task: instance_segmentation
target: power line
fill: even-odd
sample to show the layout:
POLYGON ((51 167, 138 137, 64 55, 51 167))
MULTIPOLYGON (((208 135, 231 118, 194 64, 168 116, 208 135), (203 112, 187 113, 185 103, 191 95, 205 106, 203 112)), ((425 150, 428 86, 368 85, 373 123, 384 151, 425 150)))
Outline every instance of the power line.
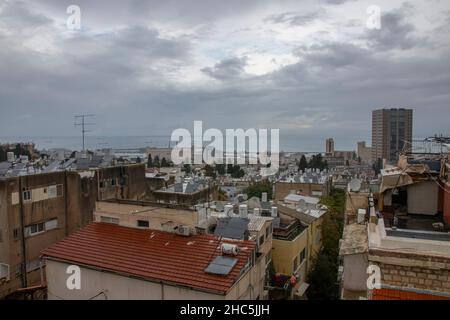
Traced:
POLYGON ((84 152, 85 148, 85 134, 86 132, 90 132, 92 130, 88 130, 87 131, 86 126, 93 125, 95 125, 95 123, 89 123, 85 121, 86 118, 95 116, 92 114, 83 114, 74 116, 75 120, 74 126, 81 126, 82 138, 82 149, 84 152))

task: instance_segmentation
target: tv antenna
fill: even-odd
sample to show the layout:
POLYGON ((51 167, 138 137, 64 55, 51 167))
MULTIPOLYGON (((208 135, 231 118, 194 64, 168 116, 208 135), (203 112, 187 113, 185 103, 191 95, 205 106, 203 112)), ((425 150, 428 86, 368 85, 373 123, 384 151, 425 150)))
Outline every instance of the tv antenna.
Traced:
POLYGON ((96 123, 92 123, 86 122, 86 118, 95 116, 92 114, 83 114, 74 116, 75 120, 74 126, 81 126, 82 136, 82 149, 84 152, 85 148, 85 133, 92 131, 86 129, 86 126, 93 125, 96 123))

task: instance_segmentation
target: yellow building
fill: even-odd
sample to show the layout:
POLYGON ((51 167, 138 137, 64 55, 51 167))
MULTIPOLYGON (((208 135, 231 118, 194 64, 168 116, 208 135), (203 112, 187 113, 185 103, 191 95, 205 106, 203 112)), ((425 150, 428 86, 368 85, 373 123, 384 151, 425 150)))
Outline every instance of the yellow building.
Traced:
POLYGON ((299 298, 303 297, 308 285, 306 281, 307 276, 314 265, 315 258, 320 251, 322 246, 322 222, 325 210, 310 210, 304 213, 292 208, 282 205, 277 205, 278 209, 280 221, 278 227, 274 227, 273 238, 272 259, 275 273, 287 276, 294 276, 297 282, 293 288, 292 296, 299 298))

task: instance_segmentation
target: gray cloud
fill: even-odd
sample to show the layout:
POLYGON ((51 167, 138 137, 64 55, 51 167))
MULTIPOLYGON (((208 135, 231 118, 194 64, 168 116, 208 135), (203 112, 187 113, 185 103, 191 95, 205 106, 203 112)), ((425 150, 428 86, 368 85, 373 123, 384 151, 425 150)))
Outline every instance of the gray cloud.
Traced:
MULTIPOLYGON (((278 24, 307 26, 316 19, 321 21, 319 5, 304 6, 295 1, 284 3, 275 9, 263 10, 274 2, 252 1, 230 7, 223 2, 146 2, 136 1, 80 2, 87 29, 74 33, 60 28, 64 22, 66 2, 44 1, 45 6, 26 6, 22 3, 6 2, 0 14, 0 136, 24 135, 29 136, 76 135, 72 115, 83 112, 96 114, 95 135, 124 135, 169 134, 173 128, 184 127, 191 128, 193 120, 204 120, 206 127, 280 127, 282 137, 292 135, 297 146, 321 151, 323 138, 334 136, 339 148, 351 148, 357 140, 370 139, 370 110, 380 107, 411 107, 415 109, 415 135, 424 136, 448 130, 450 87, 449 39, 433 33, 423 37, 423 27, 414 22, 419 10, 402 6, 390 11, 383 11, 381 30, 367 30, 358 25, 348 27, 348 19, 333 19, 333 6, 327 7, 326 20, 352 30, 349 34, 327 30, 311 30, 312 36, 299 36, 287 33, 279 36, 277 29, 291 29, 278 24), (258 75, 247 71, 256 65, 281 60, 285 56, 296 58, 287 64, 258 75), (310 15, 303 15, 298 12, 317 12, 310 15)), ((444 33, 445 17, 433 26, 444 33)))
POLYGON ((234 58, 225 59, 215 64, 214 67, 208 67, 201 69, 201 71, 213 78, 220 80, 228 80, 238 78, 244 73, 244 68, 247 63, 247 57, 239 58, 234 57, 234 58))
POLYGON ((415 35, 416 28, 412 23, 408 22, 408 18, 413 10, 412 5, 404 3, 401 8, 388 12, 382 12, 381 19, 381 26, 380 30, 375 29, 367 31, 367 37, 369 44, 373 49, 380 50, 393 49, 395 48, 403 50, 407 50, 417 46, 422 46, 426 44, 427 38, 421 38, 415 35))
POLYGON ((326 12, 322 7, 317 11, 305 14, 300 12, 287 12, 279 14, 275 14, 268 16, 263 20, 267 22, 278 23, 282 23, 287 24, 293 26, 304 26, 316 20, 326 17, 326 12))

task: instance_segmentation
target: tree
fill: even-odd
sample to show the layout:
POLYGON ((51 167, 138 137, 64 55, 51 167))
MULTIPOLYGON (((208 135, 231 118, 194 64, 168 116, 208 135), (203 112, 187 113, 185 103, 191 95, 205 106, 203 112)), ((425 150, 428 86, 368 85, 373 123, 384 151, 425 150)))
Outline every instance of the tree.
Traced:
POLYGON ((169 164, 165 157, 163 157, 161 161, 161 167, 169 167, 169 164))
POLYGON ((220 175, 225 175, 226 173, 226 168, 225 164, 217 164, 215 165, 217 173, 220 175))
POLYGON ((161 166, 160 160, 158 155, 156 155, 153 162, 154 166, 160 168, 161 166))
POLYGON ((211 177, 216 178, 216 173, 214 167, 210 166, 212 165, 206 164, 204 168, 205 172, 205 176, 207 176, 211 177))
POLYGON ((262 192, 266 192, 268 196, 268 200, 272 198, 272 192, 273 188, 272 187, 272 183, 268 180, 266 179, 259 182, 256 182, 249 185, 243 192, 247 194, 248 198, 254 197, 255 196, 259 198, 262 198, 262 192))
POLYGON ((303 171, 303 173, 308 166, 308 163, 306 159, 305 155, 302 155, 302 156, 299 163, 298 169, 299 171, 303 171))
POLYGON ((149 168, 153 167, 153 160, 151 154, 149 154, 147 163, 147 167, 149 168))
POLYGON ((190 174, 191 172, 191 166, 188 164, 184 164, 183 168, 186 174, 190 174))
POLYGON ((136 159, 136 163, 141 163, 142 161, 142 159, 138 156, 136 159))
POLYGON ((315 264, 308 277, 308 281, 310 286, 307 292, 308 298, 325 300, 338 299, 339 295, 339 286, 337 282, 338 270, 339 242, 342 234, 345 205, 345 191, 338 189, 332 189, 329 195, 321 198, 320 203, 326 205, 328 210, 324 216, 321 228, 322 240, 322 248, 316 259, 315 264))
POLYGON ((308 166, 309 168, 323 170, 327 168, 328 166, 327 162, 323 160, 323 158, 321 154, 319 153, 317 154, 312 156, 309 162, 308 166))
POLYGON ((337 300, 339 297, 339 286, 337 282, 337 266, 336 262, 330 260, 328 256, 322 251, 318 255, 313 270, 309 273, 307 281, 310 285, 307 291, 307 295, 309 299, 314 300, 337 300))

